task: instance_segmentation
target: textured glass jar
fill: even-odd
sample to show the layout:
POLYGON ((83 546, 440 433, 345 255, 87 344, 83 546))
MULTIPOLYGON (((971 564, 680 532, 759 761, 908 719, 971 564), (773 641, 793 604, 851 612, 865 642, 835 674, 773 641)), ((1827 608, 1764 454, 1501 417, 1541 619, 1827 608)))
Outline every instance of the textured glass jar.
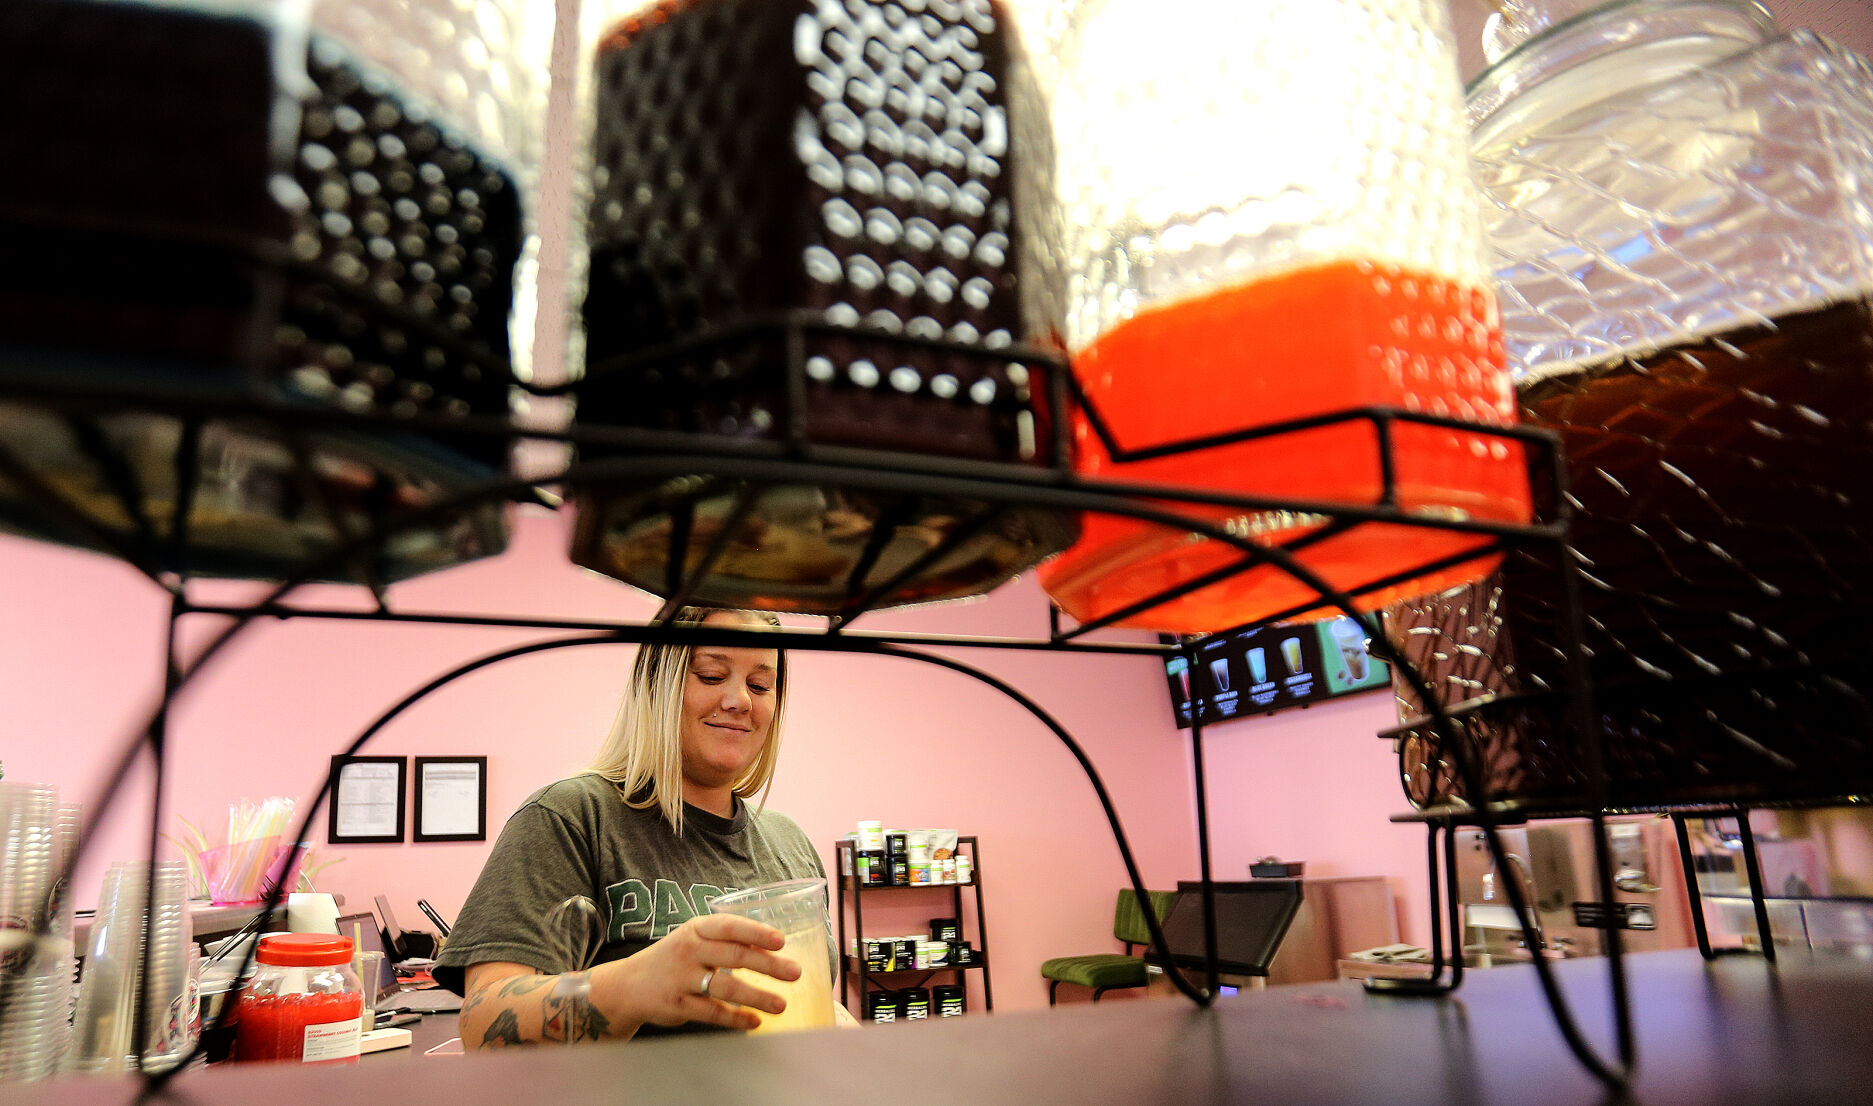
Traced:
POLYGON ((237 1033, 234 1057, 240 1061, 296 1061, 306 1063, 355 1063, 360 1054, 364 989, 351 961, 355 951, 351 938, 312 933, 290 933, 260 937, 256 953, 257 971, 242 990, 236 1012, 237 1033))
MULTIPOLYGON (((450 417, 508 418, 514 358, 531 340, 529 219, 553 13, 550 0, 21 0, 0 10, 0 95, 21 107, 8 122, 22 168, 0 181, 0 230, 15 261, 0 278, 0 443, 30 474, 0 474, 0 529, 124 554, 154 572, 279 577, 402 511, 420 508, 508 471, 504 439, 449 432, 450 417), (152 398, 158 412, 103 406, 75 418, 29 402, 37 386, 152 398), (279 423, 239 417, 250 399, 378 419, 377 424, 279 423)), ((498 503, 388 541, 370 562, 327 565, 326 578, 395 580, 501 550, 507 537, 498 503)))
MULTIPOLYGON (((585 373, 577 388, 577 425, 651 432, 644 440, 721 453, 785 443, 791 455, 856 447, 916 472, 927 458, 1045 467, 1056 455, 1045 371, 1006 352, 1027 340, 1016 261, 1023 233, 1010 199, 1014 159, 1005 104, 1011 71, 1024 64, 1000 4, 989 0, 687 0, 587 5, 585 283, 581 317, 585 373), (805 332, 795 353, 771 329, 651 363, 640 358, 661 346, 791 316, 850 330, 805 332), (962 348, 918 347, 895 339, 949 341, 962 348)), ((1075 533, 1071 516, 942 494, 658 474, 580 487, 574 561, 661 595, 688 581, 697 601, 829 615, 982 593, 1064 546, 1075 533)), ((623 452, 587 441, 579 459, 598 461, 623 452)))
MULTIPOLYGON (((1057 6, 1050 20, 1041 82, 1058 156, 1037 193, 1053 204, 1055 255, 1038 259, 1061 294, 1065 341, 1081 386, 1127 451, 1355 408, 1378 405, 1500 425, 1514 421, 1507 376, 1503 372, 1446 11, 1436 0, 1315 0, 1305 3, 1180 0, 1082 0, 1057 6)), ((1114 462, 1083 418, 1073 428, 1082 473, 1300 501, 1372 506, 1383 488, 1377 437, 1369 423, 1340 425, 1155 459, 1114 462)), ((1081 620, 1107 615, 1239 560, 1238 550, 1175 529, 1104 516, 1087 521, 1081 541, 1039 573, 1053 599, 1081 620)), ((1404 424, 1395 434, 1399 507, 1432 518, 1526 519, 1526 482, 1521 451, 1499 439, 1404 424)), ((1232 532, 1293 548, 1302 561, 1342 588, 1358 588, 1480 545, 1476 536, 1377 524, 1331 533, 1319 513, 1211 511, 1232 532)), ((1124 623, 1178 631, 1220 630, 1308 603, 1313 590, 1266 567, 1242 573, 1124 619, 1124 623)), ((1365 594, 1369 607, 1481 575, 1488 563, 1472 562, 1365 594)))
MULTIPOLYGON (((1582 573, 1588 650, 1614 801, 1638 803, 1826 797, 1873 786, 1868 740, 1873 670, 1865 640, 1873 577, 1873 439, 1867 427, 1873 375, 1873 214, 1863 189, 1873 170, 1873 72, 1864 61, 1805 31, 1781 36, 1760 6, 1707 0, 1637 0, 1550 20, 1539 3, 1515 4, 1504 23, 1548 28, 1500 60, 1469 89, 1479 173, 1489 194, 1506 341, 1524 419, 1561 432, 1576 511, 1572 544, 1582 573)), ((1492 582, 1393 610, 1390 623, 1447 703, 1562 687, 1558 566, 1545 556, 1515 555, 1492 582)), ((1558 728, 1558 703, 1538 697, 1485 708, 1467 724, 1494 796, 1562 803, 1585 794, 1577 748, 1558 728)), ((1400 748, 1408 794, 1421 804, 1461 794, 1434 739, 1414 729, 1400 748)), ((1423 705, 1403 694, 1400 714, 1415 719, 1423 705)))

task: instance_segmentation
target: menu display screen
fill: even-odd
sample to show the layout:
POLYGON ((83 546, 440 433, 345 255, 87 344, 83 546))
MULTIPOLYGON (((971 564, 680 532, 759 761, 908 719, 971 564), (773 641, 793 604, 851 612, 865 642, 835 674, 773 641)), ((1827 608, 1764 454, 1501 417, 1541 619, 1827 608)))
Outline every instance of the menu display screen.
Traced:
POLYGON ((1264 627, 1220 638, 1199 649, 1193 670, 1182 655, 1167 658, 1166 667, 1173 706, 1179 728, 1191 727, 1193 694, 1200 701, 1204 725, 1247 715, 1262 714, 1342 695, 1390 686, 1390 665, 1368 653, 1366 642, 1375 631, 1377 615, 1364 622, 1342 617, 1311 623, 1264 627))

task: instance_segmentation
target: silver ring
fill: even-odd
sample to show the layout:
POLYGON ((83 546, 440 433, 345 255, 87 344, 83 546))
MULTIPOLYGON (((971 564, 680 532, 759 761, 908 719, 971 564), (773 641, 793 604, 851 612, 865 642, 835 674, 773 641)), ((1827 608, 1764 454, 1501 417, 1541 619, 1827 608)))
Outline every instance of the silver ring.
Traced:
POLYGON ((716 969, 710 968, 703 976, 697 988, 697 994, 704 997, 708 997, 712 983, 716 973, 716 969))

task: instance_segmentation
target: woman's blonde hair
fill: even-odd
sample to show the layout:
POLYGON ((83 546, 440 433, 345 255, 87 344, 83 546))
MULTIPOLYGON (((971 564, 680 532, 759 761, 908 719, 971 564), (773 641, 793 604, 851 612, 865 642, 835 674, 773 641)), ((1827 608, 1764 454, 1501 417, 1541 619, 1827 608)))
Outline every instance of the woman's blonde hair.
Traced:
MULTIPOLYGON (((684 691, 693 650, 689 644, 647 643, 640 647, 633 669, 631 685, 621 703, 609 734, 587 771, 615 782, 629 806, 640 809, 657 806, 674 831, 681 835, 683 827, 681 732, 684 691)), ((779 649, 774 686, 775 705, 766 740, 759 755, 733 786, 733 793, 745 800, 759 796, 756 806, 762 806, 772 778, 781 740, 786 680, 786 652, 779 649)), ((778 628, 780 620, 772 613, 692 606, 679 609, 670 624, 695 627, 715 614, 734 614, 778 628)))

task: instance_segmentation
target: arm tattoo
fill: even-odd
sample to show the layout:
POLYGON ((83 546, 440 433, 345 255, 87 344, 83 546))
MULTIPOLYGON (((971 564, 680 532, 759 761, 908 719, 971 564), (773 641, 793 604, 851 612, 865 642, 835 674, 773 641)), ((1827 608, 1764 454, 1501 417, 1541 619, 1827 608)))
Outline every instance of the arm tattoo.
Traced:
POLYGON ((500 1011, 491 1022, 483 1036, 482 1043, 483 1047, 502 1045, 519 1045, 521 1041, 517 1017, 511 1009, 500 1011))
POLYGON ((554 987, 542 1000, 542 1035, 544 1039, 564 1042, 602 1039, 610 1031, 610 1023, 590 1002, 587 972, 574 972, 563 975, 554 987))
POLYGON ((537 973, 506 977, 478 990, 463 1003, 462 1017, 477 1012, 484 1003, 496 1009, 482 1037, 482 1047, 528 1043, 531 1030, 522 1033, 521 1007, 532 1007, 528 997, 538 994, 540 1016, 538 1040, 564 1042, 601 1039, 611 1034, 611 1023, 591 1002, 588 972, 572 972, 551 976, 537 973))
POLYGON ((499 997, 504 998, 527 994, 550 982, 550 977, 536 974, 510 977, 503 980, 497 993, 499 997))

